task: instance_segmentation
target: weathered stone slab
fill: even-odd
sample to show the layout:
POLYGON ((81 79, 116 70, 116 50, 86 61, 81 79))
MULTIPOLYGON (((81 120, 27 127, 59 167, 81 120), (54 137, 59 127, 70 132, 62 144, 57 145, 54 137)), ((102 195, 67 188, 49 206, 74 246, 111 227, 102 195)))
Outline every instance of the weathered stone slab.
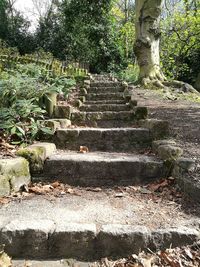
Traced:
POLYGON ((183 153, 183 151, 180 147, 169 145, 160 145, 157 150, 157 153, 160 158, 164 160, 170 161, 174 161, 181 157, 183 153))
POLYGON ((89 94, 92 93, 110 93, 123 92, 124 90, 125 89, 121 86, 113 86, 109 87, 91 87, 87 90, 89 94))
POLYGON ((113 152, 134 151, 135 149, 144 148, 150 146, 152 141, 149 129, 139 128, 95 128, 77 128, 75 129, 61 129, 56 132, 56 135, 54 140, 58 148, 65 148, 69 150, 73 150, 78 151, 80 146, 87 146, 90 151, 108 151, 113 152))
POLYGON ((168 121, 153 119, 144 119, 146 120, 141 120, 138 122, 139 126, 150 129, 152 136, 154 139, 158 139, 167 137, 169 134, 169 123, 168 121))
POLYGON ((60 128, 69 128, 67 127, 71 126, 71 121, 68 119, 51 119, 47 120, 40 120, 41 125, 46 126, 44 127, 49 127, 53 132, 54 134, 56 130, 60 128))
POLYGON ((109 87, 113 86, 118 87, 116 86, 120 86, 123 84, 121 82, 117 82, 107 81, 103 82, 99 81, 100 82, 92 82, 90 83, 90 87, 109 87))
POLYGON ((154 153, 157 153, 158 151, 159 146, 164 145, 169 145, 176 146, 176 142, 174 140, 168 139, 165 139, 161 140, 157 140, 152 142, 152 149, 154 153))
POLYGON ((56 118, 60 118, 64 119, 62 118, 70 119, 71 115, 72 111, 73 113, 73 108, 71 106, 57 105, 56 105, 54 109, 54 117, 56 118))
POLYGON ((159 178, 166 174, 166 170, 163 162, 152 157, 130 154, 108 153, 87 153, 85 154, 68 152, 70 153, 64 153, 60 155, 55 155, 51 157, 45 162, 43 175, 47 180, 58 179, 66 183, 70 184, 88 186, 123 184, 136 184, 143 181, 148 181, 148 179, 159 178))
POLYGON ((25 148, 18 150, 16 154, 19 156, 23 157, 29 161, 31 173, 33 174, 35 173, 39 173, 43 170, 44 162, 45 160, 53 154, 55 153, 56 149, 56 148, 55 144, 51 143, 36 143, 25 148))
POLYGON ((83 104, 87 105, 91 105, 106 104, 126 104, 126 102, 123 98, 122 100, 101 100, 87 101, 83 104))
POLYGON ((99 112, 106 111, 126 111, 130 110, 130 108, 129 104, 95 104, 93 105, 85 105, 80 108, 81 111, 85 111, 89 112, 94 111, 94 112, 101 111, 99 112))
POLYGON ((5 251, 13 257, 18 257, 40 258, 47 257, 48 253, 48 242, 49 236, 55 229, 55 225, 53 221, 47 220, 37 220, 39 219, 32 220, 28 220, 28 217, 26 221, 18 220, 14 220, 9 223, 1 229, 0 234, 0 243, 5 245, 5 251))
POLYGON ((89 94, 86 96, 86 100, 89 101, 107 100, 121 100, 125 99, 123 97, 123 93, 104 93, 99 94, 89 94))
POLYGON ((51 258, 63 258, 61 257, 69 258, 88 259, 92 258, 95 251, 94 247, 95 243, 96 233, 96 224, 83 224, 71 223, 71 224, 63 222, 58 223, 54 232, 49 238, 50 248, 50 252, 51 258))
POLYGON ((149 236, 149 232, 146 227, 141 226, 121 225, 116 225, 110 224, 112 225, 103 225, 97 237, 97 242, 100 249, 99 250, 100 257, 110 256, 117 257, 123 257, 128 256, 134 253, 135 254, 139 253, 139 252, 144 250, 148 246, 149 236))
POLYGON ((81 122, 82 123, 92 122, 105 121, 111 120, 124 121, 137 121, 146 118, 147 114, 147 112, 146 108, 140 107, 138 107, 131 111, 120 111, 116 112, 116 111, 88 112, 73 112, 71 118, 72 122, 77 123, 81 122))
POLYGON ((165 249, 170 247, 174 247, 188 245, 192 244, 196 241, 200 239, 200 233, 197 229, 185 227, 178 227, 176 228, 162 229, 152 232, 151 237, 151 241, 150 248, 154 250, 160 250, 165 249))
POLYGON ((30 183, 29 162, 23 158, 13 158, 11 159, 1 159, 0 162, 0 175, 1 177, 0 182, 2 186, 1 196, 2 195, 7 195, 8 192, 9 194, 8 185, 8 181, 10 186, 10 191, 18 191, 22 185, 30 183))

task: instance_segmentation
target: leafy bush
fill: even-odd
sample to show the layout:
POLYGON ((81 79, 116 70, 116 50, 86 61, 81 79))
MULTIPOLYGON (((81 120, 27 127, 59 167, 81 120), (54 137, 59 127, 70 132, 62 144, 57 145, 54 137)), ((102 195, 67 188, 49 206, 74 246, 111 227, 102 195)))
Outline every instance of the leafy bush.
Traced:
POLYGON ((125 70, 121 71, 114 75, 119 79, 125 81, 129 83, 135 83, 138 79, 139 72, 139 68, 138 65, 135 65, 129 64, 127 68, 125 70))
POLYGON ((0 126, 1 134, 14 144, 25 143, 30 143, 38 137, 41 131, 45 133, 52 134, 51 129, 44 127, 42 127, 38 121, 38 119, 43 119, 43 114, 44 116, 45 111, 41 109, 38 105, 34 104, 34 100, 27 100, 17 100, 11 107, 7 108, 0 108, 0 126))
POLYGON ((193 84, 198 74, 200 67, 200 51, 199 47, 200 39, 200 9, 195 13, 192 9, 185 14, 182 10, 177 10, 173 15, 166 19, 162 23, 163 33, 161 41, 161 61, 163 70, 165 75, 170 78, 175 79, 182 80, 189 83, 193 84))
POLYGON ((66 96, 69 92, 70 88, 76 84, 75 80, 62 77, 52 77, 44 67, 41 67, 34 64, 30 64, 24 65, 18 64, 14 70, 3 71, 0 75, 0 134, 7 138, 14 144, 22 143, 29 143, 38 138, 41 132, 48 134, 52 133, 50 129, 39 124, 38 120, 43 119, 46 113, 45 107, 42 102, 41 99, 46 95, 53 92, 61 93, 66 96))

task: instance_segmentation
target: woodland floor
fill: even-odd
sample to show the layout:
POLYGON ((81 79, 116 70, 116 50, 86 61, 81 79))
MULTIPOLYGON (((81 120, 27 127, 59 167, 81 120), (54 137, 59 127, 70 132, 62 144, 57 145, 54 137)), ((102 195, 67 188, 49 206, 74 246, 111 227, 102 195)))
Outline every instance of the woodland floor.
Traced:
POLYGON ((176 100, 172 100, 164 99, 163 95, 159 94, 159 92, 151 90, 140 89, 134 88, 134 95, 136 100, 138 100, 138 105, 148 107, 149 113, 149 117, 152 118, 168 120, 170 123, 170 137, 174 138, 177 142, 184 150, 184 156, 194 159, 197 163, 196 167, 196 171, 191 176, 192 179, 194 179, 194 182, 200 184, 200 103, 197 103, 185 100, 180 99, 176 100))

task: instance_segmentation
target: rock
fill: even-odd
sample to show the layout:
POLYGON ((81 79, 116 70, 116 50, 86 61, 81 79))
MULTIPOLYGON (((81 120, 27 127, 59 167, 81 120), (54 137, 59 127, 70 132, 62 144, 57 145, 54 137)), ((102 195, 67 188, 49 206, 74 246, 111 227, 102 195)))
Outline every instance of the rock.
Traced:
POLYGON ((173 248, 177 246, 182 246, 192 244, 199 239, 199 231, 193 228, 183 227, 178 227, 176 228, 162 229, 152 232, 152 236, 151 240, 152 244, 151 243, 150 248, 153 250, 163 249, 171 247, 173 248))
POLYGON ((51 143, 39 143, 26 147, 28 148, 24 148, 17 151, 17 155, 25 158, 29 161, 30 165, 30 169, 32 174, 42 172, 44 164, 44 161, 49 157, 56 151, 56 147, 55 144, 51 143))
POLYGON ((9 178, 3 175, 0 175, 0 197, 6 196, 10 194, 10 187, 9 178))
MULTIPOLYGON (((111 255, 115 257, 126 256, 131 255, 131 253, 135 253, 136 254, 138 253, 148 246, 148 244, 150 233, 146 227, 142 226, 120 225, 115 224, 112 224, 108 225, 103 225, 97 237, 97 242, 99 247, 100 247, 99 251, 106 251, 106 255, 111 255)), ((105 255, 100 255, 98 256, 102 257, 105 255)))
POLYGON ((54 117, 58 118, 62 118, 63 120, 63 118, 70 119, 71 117, 71 113, 73 112, 73 108, 71 106, 57 105, 56 107, 55 105, 54 112, 54 117))
POLYGON ((76 258, 78 250, 79 258, 82 259, 90 258, 95 252, 94 247, 94 243, 96 239, 96 234, 97 230, 95 224, 73 223, 67 223, 60 221, 56 226, 56 228, 52 235, 49 236, 49 241, 50 245, 50 253, 51 257, 68 258, 76 258))
POLYGON ((48 120, 42 120, 38 121, 40 122, 42 126, 47 127, 49 127, 51 129, 54 134, 56 130, 60 128, 66 128, 70 126, 71 126, 71 121, 68 119, 50 119, 48 120))
POLYGON ((132 96, 130 101, 129 102, 129 106, 130 104, 131 108, 137 106, 137 100, 132 99, 132 96))
POLYGON ((129 93, 128 87, 128 83, 126 82, 122 82, 122 87, 123 87, 125 91, 126 89, 129 93))
POLYGON ((137 120, 141 120, 146 119, 148 115, 148 111, 147 107, 137 107, 139 106, 135 107, 133 110, 135 111, 135 119, 137 120))
POLYGON ((10 187, 10 191, 18 191, 22 185, 26 184, 26 185, 30 183, 30 179, 29 164, 27 160, 23 158, 13 158, 11 159, 4 159, 0 160, 0 173, 2 186, 5 188, 1 188, 2 196, 5 192, 7 196, 8 191, 9 193, 8 187, 8 185, 7 180, 9 183, 10 187))
POLYGON ((81 88, 80 90, 80 94, 84 96, 87 95, 88 92, 87 91, 85 88, 81 88))
POLYGON ((152 142, 152 149, 154 153, 157 153, 158 151, 159 146, 165 145, 169 145, 176 146, 176 142, 174 140, 166 139, 164 140, 157 140, 152 142))
POLYGON ((13 257, 18 257, 31 258, 33 257, 38 258, 47 256, 48 246, 48 239, 51 234, 55 229, 55 222, 48 220, 37 220, 37 218, 34 220, 29 220, 28 217, 26 221, 19 220, 17 219, 10 222, 1 229, 0 234, 0 239, 1 243, 5 244, 5 249, 7 253, 13 257))
POLYGON ((86 97, 84 96, 80 96, 79 98, 82 103, 84 103, 86 101, 86 97))
POLYGON ((74 104, 77 108, 79 108, 84 104, 80 101, 82 100, 77 99, 74 104))
POLYGON ((158 139, 163 138, 169 135, 169 125, 168 121, 153 119, 147 119, 145 120, 140 120, 138 124, 139 124, 139 126, 146 128, 148 128, 150 131, 153 139, 158 139))
POLYGON ((183 87, 181 88, 183 92, 188 93, 196 93, 197 92, 192 85, 188 84, 189 83, 185 83, 181 86, 183 87))
POLYGON ((158 156, 162 159, 168 161, 172 161, 176 160, 182 156, 183 152, 183 150, 179 147, 174 146, 170 145, 160 145, 157 150, 158 156))
POLYGON ((185 176, 185 174, 189 174, 187 173, 192 172, 194 171, 196 166, 195 164, 195 160, 186 158, 179 158, 175 163, 174 168, 172 174, 173 177, 177 178, 181 178, 185 176))

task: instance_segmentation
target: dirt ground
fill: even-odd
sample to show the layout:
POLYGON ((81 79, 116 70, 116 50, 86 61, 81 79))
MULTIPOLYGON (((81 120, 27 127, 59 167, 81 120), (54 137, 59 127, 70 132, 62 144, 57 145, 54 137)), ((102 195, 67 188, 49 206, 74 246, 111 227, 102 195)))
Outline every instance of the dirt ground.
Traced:
POLYGON ((156 91, 136 88, 132 90, 135 98, 138 102, 138 106, 144 106, 148 107, 149 113, 149 117, 152 118, 168 120, 170 124, 170 136, 175 139, 180 146, 184 149, 184 156, 194 159, 196 162, 196 171, 191 176, 196 183, 200 184, 200 103, 193 102, 184 100, 171 100, 165 99, 156 91))

